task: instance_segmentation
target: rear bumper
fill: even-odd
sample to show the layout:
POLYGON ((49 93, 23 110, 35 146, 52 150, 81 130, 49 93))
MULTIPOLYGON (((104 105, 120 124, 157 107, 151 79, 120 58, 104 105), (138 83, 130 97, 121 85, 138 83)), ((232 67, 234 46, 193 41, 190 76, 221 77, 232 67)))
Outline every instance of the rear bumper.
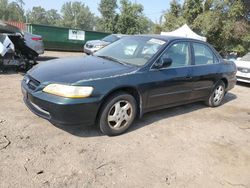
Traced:
POLYGON ((22 84, 23 99, 27 107, 34 113, 40 117, 49 120, 53 124, 67 126, 87 126, 94 125, 95 123, 99 107, 99 102, 94 99, 67 99, 47 94, 43 92, 33 93, 28 90, 25 86, 25 84, 22 84))

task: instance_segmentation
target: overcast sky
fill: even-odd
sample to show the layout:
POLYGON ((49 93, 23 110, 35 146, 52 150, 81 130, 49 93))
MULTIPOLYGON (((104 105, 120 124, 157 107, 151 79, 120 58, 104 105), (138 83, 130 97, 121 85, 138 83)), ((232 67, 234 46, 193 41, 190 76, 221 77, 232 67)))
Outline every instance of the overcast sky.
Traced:
MULTIPOLYGON (((151 19, 155 22, 156 20, 158 23, 160 16, 161 16, 163 11, 169 8, 169 6, 170 0, 131 0, 132 2, 136 2, 142 4, 144 7, 144 11, 145 15, 151 19)), ((69 1, 70 0, 24 0, 25 4, 25 8, 31 10, 33 6, 41 6, 45 8, 46 10, 51 9, 56 9, 60 11, 62 4, 69 1)), ((99 4, 100 0, 79 0, 89 7, 91 11, 97 15, 99 15, 99 13, 97 9, 99 4)))

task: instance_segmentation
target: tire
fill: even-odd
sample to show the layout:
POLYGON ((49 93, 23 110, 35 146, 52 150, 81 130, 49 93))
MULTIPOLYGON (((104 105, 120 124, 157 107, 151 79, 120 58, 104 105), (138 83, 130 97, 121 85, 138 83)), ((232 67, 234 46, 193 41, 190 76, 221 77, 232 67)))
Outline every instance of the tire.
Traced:
POLYGON ((109 136, 116 136, 121 134, 128 130, 135 118, 137 113, 137 104, 135 99, 132 95, 125 93, 120 92, 113 95, 108 98, 107 102, 105 102, 100 111, 98 120, 98 125, 102 133, 109 136))
POLYGON ((207 98, 206 104, 211 107, 216 107, 221 105, 223 100, 226 93, 225 89, 225 85, 223 81, 219 81, 214 88, 211 94, 208 99, 207 98))

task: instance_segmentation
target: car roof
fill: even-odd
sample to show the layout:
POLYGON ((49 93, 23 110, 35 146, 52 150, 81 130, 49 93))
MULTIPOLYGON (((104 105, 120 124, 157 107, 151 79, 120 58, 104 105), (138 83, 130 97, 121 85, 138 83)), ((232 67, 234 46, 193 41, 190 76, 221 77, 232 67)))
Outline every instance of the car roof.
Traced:
POLYGON ((170 36, 161 35, 157 34, 149 34, 145 35, 135 35, 135 36, 150 37, 155 38, 161 40, 165 40, 163 41, 169 42, 175 40, 190 40, 198 42, 202 42, 205 43, 205 42, 200 40, 186 37, 170 36))
POLYGON ((123 37, 128 36, 130 35, 122 34, 110 34, 112 35, 120 38, 123 37))

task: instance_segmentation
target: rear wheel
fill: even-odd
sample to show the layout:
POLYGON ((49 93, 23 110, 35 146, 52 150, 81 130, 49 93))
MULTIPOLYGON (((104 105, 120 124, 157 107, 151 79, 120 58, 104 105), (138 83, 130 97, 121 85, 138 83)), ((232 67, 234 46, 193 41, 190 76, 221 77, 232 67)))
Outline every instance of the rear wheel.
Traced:
POLYGON ((215 87, 213 91, 210 96, 206 102, 207 105, 211 107, 215 107, 220 106, 222 102, 226 92, 225 91, 225 85, 223 81, 220 81, 215 87))
POLYGON ((115 136, 124 133, 131 125, 136 117, 137 109, 136 101, 132 95, 125 93, 118 93, 116 94, 111 96, 103 106, 100 113, 99 118, 99 126, 102 133, 111 136, 115 136))

